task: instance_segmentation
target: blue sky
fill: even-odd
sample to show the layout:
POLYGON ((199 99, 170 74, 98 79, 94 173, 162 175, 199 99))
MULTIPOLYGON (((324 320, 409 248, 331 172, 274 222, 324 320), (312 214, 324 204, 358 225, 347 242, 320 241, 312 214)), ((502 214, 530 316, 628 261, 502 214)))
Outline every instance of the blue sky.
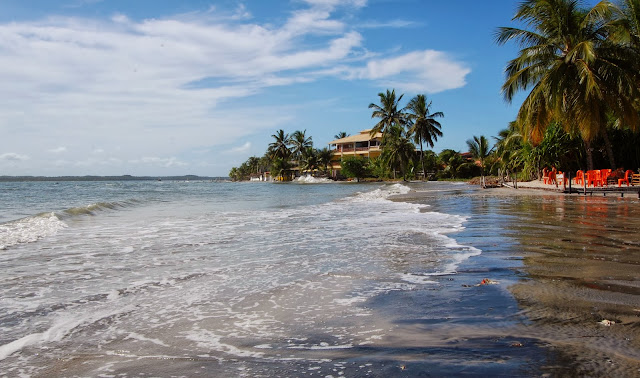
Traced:
POLYGON ((446 148, 466 151, 466 140, 475 135, 494 136, 514 118, 522 97, 509 106, 500 95, 504 66, 517 52, 516 45, 497 46, 492 39, 497 26, 509 26, 518 2, 509 0, 474 1, 398 0, 285 0, 275 1, 133 0, 3 0, 0 4, 0 79, 3 84, 0 105, 0 175, 159 175, 192 174, 225 177, 230 169, 253 155, 261 157, 276 130, 306 130, 318 148, 324 147, 340 130, 353 134, 375 124, 367 104, 378 101, 377 93, 393 88, 404 95, 403 104, 416 94, 424 92, 433 103, 433 110, 444 112, 442 136, 435 145, 436 153, 446 148))

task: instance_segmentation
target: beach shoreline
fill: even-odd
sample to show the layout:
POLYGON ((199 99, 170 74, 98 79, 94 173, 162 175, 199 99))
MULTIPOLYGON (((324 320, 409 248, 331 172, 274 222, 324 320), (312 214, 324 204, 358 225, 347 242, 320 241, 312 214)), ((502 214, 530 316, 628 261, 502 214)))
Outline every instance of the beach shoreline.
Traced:
MULTIPOLYGON (((483 278, 495 279, 503 295, 491 298, 496 324, 489 330, 490 340, 507 339, 512 343, 502 350, 506 358, 511 358, 529 348, 543 348, 546 352, 547 360, 535 363, 543 374, 570 376, 636 376, 640 370, 640 276, 636 271, 640 260, 640 244, 634 237, 640 229, 639 200, 634 198, 570 195, 557 191, 542 190, 534 183, 517 189, 504 187, 487 189, 460 186, 460 191, 446 194, 438 198, 430 192, 420 190, 421 184, 415 184, 411 192, 393 199, 429 205, 425 211, 455 211, 455 201, 467 203, 476 209, 468 220, 465 230, 453 236, 459 243, 482 249, 482 254, 471 258, 461 265, 454 280, 479 284, 483 278), (514 340, 514 334, 527 341, 514 340), (513 299, 514 307, 506 306, 513 299)), ((491 290, 495 287, 473 286, 464 290, 491 290)), ((479 329, 466 323, 463 328, 479 329)))

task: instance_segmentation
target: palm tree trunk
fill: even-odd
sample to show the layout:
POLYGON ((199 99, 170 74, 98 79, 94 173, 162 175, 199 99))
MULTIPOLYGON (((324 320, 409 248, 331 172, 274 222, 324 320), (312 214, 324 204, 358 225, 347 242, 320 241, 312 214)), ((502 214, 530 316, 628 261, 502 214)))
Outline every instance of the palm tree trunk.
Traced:
POLYGON ((614 155, 611 143, 606 128, 602 130, 602 133, 605 144, 606 149, 609 160, 610 166, 612 170, 616 170, 617 167, 616 167, 614 155))
POLYGON ((593 157, 591 149, 591 142, 587 140, 584 141, 587 161, 587 170, 593 170, 593 157))
POLYGON ((421 160, 421 163, 423 171, 423 182, 426 178, 426 173, 424 160, 423 151, 423 146, 422 139, 420 139, 421 160))

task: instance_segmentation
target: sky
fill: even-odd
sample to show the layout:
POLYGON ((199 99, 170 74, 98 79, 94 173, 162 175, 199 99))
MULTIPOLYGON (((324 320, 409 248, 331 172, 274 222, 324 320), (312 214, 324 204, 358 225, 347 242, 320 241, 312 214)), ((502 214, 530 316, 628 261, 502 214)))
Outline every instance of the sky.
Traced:
POLYGON ((161 176, 178 175, 223 176, 251 156, 262 156, 276 131, 306 130, 317 148, 323 148, 341 131, 353 134, 376 125, 368 105, 379 102, 378 93, 391 89, 402 95, 402 107, 416 94, 426 94, 434 111, 442 111, 442 135, 432 150, 452 149, 466 152, 466 140, 480 134, 492 139, 514 119, 523 97, 518 97, 509 105, 500 93, 506 62, 517 55, 517 45, 496 46, 493 36, 499 26, 511 26, 518 0, 269 0, 223 1, 183 0, 1 0, 0 13, 0 175, 114 175, 161 176))

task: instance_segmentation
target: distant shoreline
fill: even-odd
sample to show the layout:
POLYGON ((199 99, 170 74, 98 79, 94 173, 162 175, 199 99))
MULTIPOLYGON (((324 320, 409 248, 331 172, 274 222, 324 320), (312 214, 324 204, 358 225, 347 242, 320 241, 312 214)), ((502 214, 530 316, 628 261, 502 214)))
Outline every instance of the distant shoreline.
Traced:
POLYGON ((175 181, 191 181, 228 180, 228 177, 206 177, 193 175, 175 176, 133 176, 129 175, 115 176, 96 176, 88 175, 86 176, 60 176, 56 177, 44 176, 0 176, 0 182, 58 182, 62 181, 66 182, 73 181, 154 181, 158 180, 175 181))

